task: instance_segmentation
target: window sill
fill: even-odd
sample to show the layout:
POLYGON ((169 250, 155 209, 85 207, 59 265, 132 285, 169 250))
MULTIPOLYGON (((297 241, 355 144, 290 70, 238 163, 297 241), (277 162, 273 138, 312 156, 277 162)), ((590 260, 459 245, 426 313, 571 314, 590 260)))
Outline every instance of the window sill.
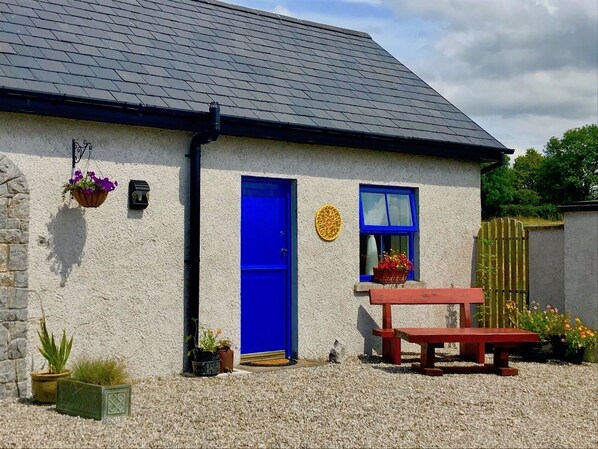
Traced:
POLYGON ((359 282, 354 285, 354 292, 369 292, 370 289, 377 288, 426 288, 425 282, 417 281, 408 281, 404 284, 382 284, 374 282, 359 282))

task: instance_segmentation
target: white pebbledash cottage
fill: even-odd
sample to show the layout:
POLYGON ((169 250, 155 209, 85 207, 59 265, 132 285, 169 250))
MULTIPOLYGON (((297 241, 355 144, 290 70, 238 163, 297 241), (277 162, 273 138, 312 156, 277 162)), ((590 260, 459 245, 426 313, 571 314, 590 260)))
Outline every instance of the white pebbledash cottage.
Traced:
MULTIPOLYGON (((13 0, 0 3, 0 380, 0 397, 28 393, 28 370, 41 364, 37 351, 36 321, 43 305, 50 329, 74 334, 73 354, 116 355, 127 358, 136 377, 179 372, 187 367, 185 336, 193 332, 192 317, 206 327, 219 328, 237 344, 236 359, 278 357, 325 358, 335 338, 342 341, 350 354, 379 352, 380 344, 370 333, 381 312, 370 308, 367 298, 372 257, 390 248, 405 251, 417 268, 408 284, 432 287, 470 286, 473 243, 480 221, 480 162, 501 162, 504 154, 512 153, 364 34, 208 0, 129 0, 125 1, 13 0), (72 141, 93 143, 92 167, 120 183, 101 207, 85 209, 61 197, 61 186, 72 176, 72 141), (150 191, 146 210, 130 208, 128 184, 130 180, 145 181, 150 191), (331 234, 317 234, 315 215, 325 204, 336 215, 331 234)), ((430 310, 426 316, 403 315, 404 325, 415 319, 444 325, 446 310, 430 310)), ((86 153, 76 168, 85 169, 86 153)))

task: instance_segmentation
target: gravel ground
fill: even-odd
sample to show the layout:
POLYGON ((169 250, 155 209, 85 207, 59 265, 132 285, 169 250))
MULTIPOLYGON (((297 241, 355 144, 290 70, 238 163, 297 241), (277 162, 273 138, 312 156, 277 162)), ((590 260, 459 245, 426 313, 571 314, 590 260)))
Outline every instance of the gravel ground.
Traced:
POLYGON ((554 363, 544 364, 512 362, 512 366, 521 369, 517 377, 502 377, 485 374, 453 375, 430 377, 412 373, 407 364, 399 367, 382 363, 377 359, 350 359, 343 364, 290 369, 214 378, 164 377, 143 381, 133 385, 132 416, 101 422, 58 414, 52 406, 35 405, 26 400, 8 399, 0 401, 0 447, 11 447, 306 447, 310 448, 353 447, 400 448, 404 447, 475 448, 598 448, 598 364, 571 365, 554 363))

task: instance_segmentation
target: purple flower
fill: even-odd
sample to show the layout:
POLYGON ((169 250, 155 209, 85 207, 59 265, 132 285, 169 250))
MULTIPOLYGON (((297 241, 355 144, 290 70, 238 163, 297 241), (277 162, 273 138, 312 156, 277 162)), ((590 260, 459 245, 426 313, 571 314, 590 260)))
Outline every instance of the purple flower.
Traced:
POLYGON ((73 176, 63 187, 63 194, 77 190, 81 191, 87 194, 102 190, 109 192, 115 189, 118 184, 116 181, 111 181, 108 177, 102 178, 98 177, 94 171, 87 171, 85 175, 78 169, 74 171, 73 176))

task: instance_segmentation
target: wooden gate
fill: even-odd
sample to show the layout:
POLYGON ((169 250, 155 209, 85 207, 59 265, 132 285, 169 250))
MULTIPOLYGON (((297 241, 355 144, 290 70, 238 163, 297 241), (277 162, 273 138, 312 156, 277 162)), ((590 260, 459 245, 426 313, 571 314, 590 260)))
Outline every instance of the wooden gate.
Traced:
POLYGON ((485 297, 485 307, 479 312, 480 323, 487 327, 509 327, 510 323, 505 313, 505 302, 510 300, 514 302, 519 310, 528 306, 528 240, 526 236, 523 223, 511 218, 500 218, 483 223, 478 233, 476 246, 477 254, 477 285, 484 289, 485 297))

